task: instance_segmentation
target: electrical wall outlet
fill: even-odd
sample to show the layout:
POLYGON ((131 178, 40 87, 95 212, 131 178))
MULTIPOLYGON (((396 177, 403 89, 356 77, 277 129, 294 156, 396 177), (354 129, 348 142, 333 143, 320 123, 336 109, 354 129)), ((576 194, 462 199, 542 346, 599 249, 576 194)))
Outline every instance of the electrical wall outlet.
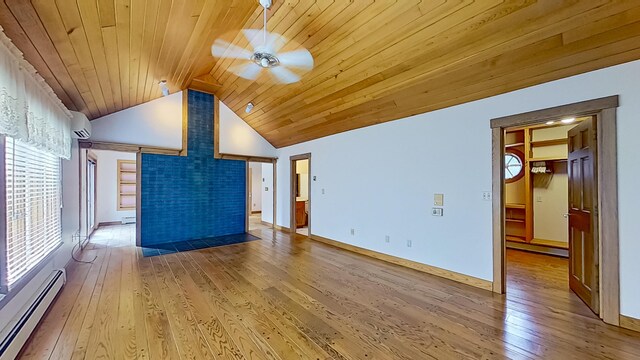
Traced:
POLYGON ((390 237, 391 236, 387 235, 385 237, 385 242, 388 243, 390 242, 390 237))
POLYGON ((407 247, 412 247, 412 240, 407 240, 407 247))
POLYGON ((492 197, 491 192, 489 191, 484 191, 482 195, 482 199, 485 201, 491 201, 492 197))
POLYGON ((269 187, 265 187, 265 191, 269 191, 269 187))
POLYGON ((350 229, 350 233, 351 235, 355 235, 355 229, 351 228, 353 229, 350 229))
POLYGON ((443 216, 443 209, 441 208, 432 208, 432 215, 435 216, 443 216))

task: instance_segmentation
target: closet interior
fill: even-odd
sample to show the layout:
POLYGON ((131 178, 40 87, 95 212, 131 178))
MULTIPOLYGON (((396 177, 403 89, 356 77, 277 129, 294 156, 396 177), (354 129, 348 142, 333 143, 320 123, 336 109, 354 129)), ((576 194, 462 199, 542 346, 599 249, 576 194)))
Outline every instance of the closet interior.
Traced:
POLYGON ((567 132, 585 118, 572 118, 559 121, 551 121, 541 125, 508 129, 505 134, 505 238, 507 247, 568 257, 568 180, 567 165, 568 147, 567 132))

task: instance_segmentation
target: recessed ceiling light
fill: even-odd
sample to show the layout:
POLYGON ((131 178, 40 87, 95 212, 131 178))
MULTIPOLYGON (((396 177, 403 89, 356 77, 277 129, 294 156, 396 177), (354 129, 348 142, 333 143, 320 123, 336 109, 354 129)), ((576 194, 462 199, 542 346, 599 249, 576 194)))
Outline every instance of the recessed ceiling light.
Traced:
POLYGON ((245 110, 246 113, 250 113, 254 106, 255 105, 251 102, 249 102, 246 107, 245 110))
POLYGON ((552 121, 548 121, 547 120, 546 125, 552 125, 556 122, 552 121))
POLYGON ((573 118, 565 118, 567 119, 562 119, 561 122, 565 124, 569 124, 574 122, 577 119, 573 118))

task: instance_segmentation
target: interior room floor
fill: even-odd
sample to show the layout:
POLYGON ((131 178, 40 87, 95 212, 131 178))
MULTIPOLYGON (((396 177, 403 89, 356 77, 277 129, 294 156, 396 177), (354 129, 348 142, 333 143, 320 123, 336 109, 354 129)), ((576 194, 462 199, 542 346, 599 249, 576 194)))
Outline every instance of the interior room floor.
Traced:
POLYGON ((255 214, 251 214, 249 217, 249 230, 258 230, 269 229, 271 228, 263 223, 262 222, 262 215, 261 213, 257 213, 255 214))
POLYGON ((521 301, 532 301, 544 297, 554 301, 555 307, 587 316, 595 316, 585 303, 569 288, 568 269, 568 258, 511 249, 507 249, 507 292, 510 299, 521 301))
POLYGON ((296 229, 296 233, 307 236, 309 235, 308 231, 308 227, 301 227, 303 228, 298 228, 296 229))
POLYGON ((114 226, 98 229, 83 258, 97 257, 93 264, 75 263, 69 267, 67 284, 33 336, 21 357, 27 359, 113 358, 184 359, 480 359, 597 359, 640 359, 640 334, 604 324, 574 297, 545 280, 565 272, 553 259, 544 267, 530 266, 529 255, 509 251, 509 293, 506 297, 355 254, 306 239, 302 236, 266 229, 255 231, 263 240, 234 245, 143 258, 134 245, 133 226, 114 226))

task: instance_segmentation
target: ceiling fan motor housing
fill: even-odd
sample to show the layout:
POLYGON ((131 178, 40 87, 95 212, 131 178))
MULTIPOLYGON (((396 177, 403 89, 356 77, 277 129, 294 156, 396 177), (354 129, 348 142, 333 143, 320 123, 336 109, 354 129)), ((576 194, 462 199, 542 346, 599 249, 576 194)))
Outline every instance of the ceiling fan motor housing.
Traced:
POLYGON ((278 59, 275 55, 264 52, 256 52, 252 55, 251 60, 258 65, 264 68, 272 68, 278 66, 280 63, 278 59))

